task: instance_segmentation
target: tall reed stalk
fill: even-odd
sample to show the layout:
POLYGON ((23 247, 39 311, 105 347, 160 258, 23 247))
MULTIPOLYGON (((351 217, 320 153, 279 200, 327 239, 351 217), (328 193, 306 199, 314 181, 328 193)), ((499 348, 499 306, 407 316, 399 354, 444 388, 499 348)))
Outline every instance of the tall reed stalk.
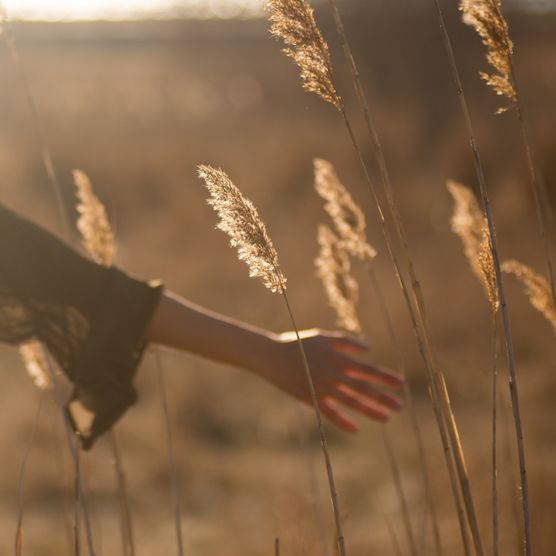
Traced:
POLYGON ((179 486, 177 468, 175 457, 168 399, 163 367, 162 366, 160 351, 156 350, 155 352, 157 379, 162 402, 163 414, 170 472, 174 502, 174 511, 176 538, 178 552, 178 556, 183 556, 184 552, 183 535, 182 531, 181 506, 179 492, 179 486))
POLYGON ((447 30, 442 9, 438 0, 432 0, 437 16, 443 41, 456 89, 467 132, 476 175, 480 190, 483 208, 487 221, 491 244, 491 250, 496 280, 496 284, 503 324, 506 352, 506 357, 510 373, 509 383, 519 463, 523 518, 524 522, 524 549, 526 556, 531 556, 531 524, 528 482, 518 388, 518 383, 513 344, 513 340, 502 272, 493 213, 488 192, 480 155, 470 114, 450 37, 447 30))
MULTIPOLYGON (((79 471, 79 443, 74 432, 69 413, 64 406, 63 395, 57 380, 56 373, 54 366, 46 349, 43 347, 44 352, 43 356, 47 364, 54 397, 57 405, 60 410, 66 434, 67 441, 74 468, 79 471)), ((90 515, 81 473, 80 472, 75 475, 75 487, 76 509, 79 505, 81 512, 77 509, 76 513, 81 513, 84 522, 89 556, 96 556, 93 539, 90 515)), ((75 540, 76 546, 78 545, 77 534, 79 527, 79 523, 74 523, 76 536, 75 540)))
POLYGON ((282 272, 278 260, 278 255, 266 230, 265 226, 252 202, 245 198, 224 172, 206 165, 198 167, 199 176, 205 183, 210 195, 208 202, 218 214, 220 220, 217 227, 229 235, 231 245, 237 248, 239 259, 245 261, 249 268, 249 277, 258 277, 268 289, 275 293, 280 293, 285 304, 295 335, 315 414, 328 481, 335 525, 337 546, 339 556, 346 556, 345 542, 338 497, 328 443, 318 399, 305 350, 286 290, 286 278, 282 272))
POLYGON ((27 465, 35 439, 37 432, 43 404, 45 391, 41 390, 39 397, 37 410, 34 417, 31 435, 30 439, 25 451, 20 468, 18 483, 18 506, 16 531, 14 547, 15 547, 15 556, 22 556, 23 522, 24 490, 24 481, 27 465))
MULTIPOLYGON (((271 33, 283 40, 286 45, 285 53, 295 61, 300 68, 303 86, 308 91, 313 92, 334 106, 340 113, 361 167, 365 182, 376 206, 388 253, 391 259, 407 305, 422 356, 429 374, 433 404, 439 404, 439 411, 435 413, 439 430, 446 428, 450 446, 476 551, 479 556, 483 554, 482 545, 464 455, 443 372, 440 369, 436 353, 433 347, 430 329, 426 315, 423 296, 410 255, 404 227, 395 202, 386 164, 375 127, 371 119, 355 63, 344 32, 338 10, 335 10, 335 18, 342 41, 360 106, 365 115, 368 131, 374 144, 376 157, 380 161, 382 182, 390 216, 394 225, 394 230, 403 250, 410 279, 410 291, 406 286, 394 249, 392 238, 386 222, 385 214, 375 186, 371 180, 366 163, 341 97, 336 92, 328 47, 314 20, 313 12, 306 0, 269 0, 271 33)), ((450 458, 446 458, 447 467, 452 465, 450 458)), ((457 505, 457 492, 453 491, 454 497, 457 505)))
MULTIPOLYGON (((414 437, 416 441, 418 457, 420 464, 421 477, 422 477, 427 507, 431 517, 434 545, 437 556, 442 556, 442 547, 435 500, 432 491, 432 484, 429 472, 424 441, 415 406, 411 387, 407 379, 404 386, 404 392, 414 437)), ((373 265, 369 262, 367 266, 372 289, 377 300, 382 320, 385 324, 391 347, 393 351, 397 356, 397 370, 407 377, 406 367, 398 338, 394 328, 392 319, 373 265)), ((424 546, 422 550, 426 554, 424 546)))
POLYGON ((492 359, 492 433, 491 437, 492 489, 492 524, 493 552, 494 556, 498 556, 499 547, 497 475, 497 360, 497 316, 500 305, 496 283, 492 253, 491 239, 485 218, 472 191, 464 185, 453 182, 448 182, 447 187, 454 200, 454 209, 451 221, 452 231, 459 236, 462 242, 465 254, 472 270, 483 286, 491 310, 492 359))

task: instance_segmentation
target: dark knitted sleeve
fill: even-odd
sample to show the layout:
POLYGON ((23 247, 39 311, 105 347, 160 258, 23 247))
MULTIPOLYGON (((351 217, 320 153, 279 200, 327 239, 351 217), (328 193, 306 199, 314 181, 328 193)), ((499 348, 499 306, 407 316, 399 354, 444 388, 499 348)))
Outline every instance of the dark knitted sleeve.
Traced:
POLYGON ((90 447, 95 439, 112 425, 137 398, 132 382, 145 345, 145 331, 160 297, 162 286, 158 283, 147 283, 134 279, 115 267, 103 267, 83 257, 52 235, 0 205, 0 340, 14 345, 34 339, 42 342, 74 386, 72 401, 79 401, 94 417, 89 431, 81 431, 84 448, 90 447))

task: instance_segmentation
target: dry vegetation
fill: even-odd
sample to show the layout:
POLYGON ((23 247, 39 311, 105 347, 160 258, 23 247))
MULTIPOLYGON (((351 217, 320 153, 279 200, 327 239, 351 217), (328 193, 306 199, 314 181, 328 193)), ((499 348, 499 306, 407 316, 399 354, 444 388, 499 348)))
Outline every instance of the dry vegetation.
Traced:
MULTIPOLYGON (((302 92, 296 68, 283 56, 262 21, 14 26, 21 56, 59 173, 66 206, 73 212, 72 167, 84 168, 106 206, 118 240, 119 264, 143 276, 162 278, 169 287, 202 304, 276 330, 292 328, 280 299, 253 285, 219 233, 195 173, 200 161, 225 168, 257 206, 273 238, 300 326, 335 327, 335 317, 315 276, 316 226, 323 221, 322 202, 313 189, 313 159, 324 200, 345 199, 329 215, 348 226, 338 240, 321 231, 320 275, 330 272, 333 240, 371 259, 395 326, 423 434, 445 555, 464 553, 428 389, 428 380, 383 239, 381 226, 341 119, 330 105, 302 92), (367 214, 367 224, 361 222, 358 206, 367 214)), ((491 552, 492 316, 499 304, 485 219, 472 194, 456 188, 464 207, 451 226, 452 200, 443 185, 449 177, 474 185, 473 163, 437 25, 430 10, 365 9, 355 3, 345 20, 389 165, 396 198, 425 296, 432 337, 453 399, 485 554, 491 552), (483 282, 491 303, 490 309, 450 226, 461 234, 474 272, 483 282)), ((185 552, 250 556, 272 552, 275 537, 280 537, 281 554, 332 554, 334 530, 314 419, 308 411, 301 432, 295 403, 244 373, 174 353, 163 353, 183 514, 185 552), (307 451, 315 461, 316 477, 307 462, 307 451)), ((548 281, 520 263, 506 262, 502 268, 522 280, 534 305, 550 322, 532 309, 518 282, 508 276, 506 287, 514 340, 529 477, 533 554, 551 556, 556 550, 556 537, 551 522, 556 507, 555 450, 554 306, 548 281)), ((511 110, 495 117, 499 104, 477 76, 484 63, 481 43, 454 9, 445 14, 471 109, 494 213, 501 261, 515 259, 543 272, 546 262, 527 185, 531 172, 511 110)), ((415 551, 407 543, 399 499, 382 446, 380 426, 370 423, 354 438, 328 429, 348 555, 395 554, 392 535, 404 554, 415 551)), ((140 400, 117 428, 125 468, 138 554, 175 553, 173 502, 164 448, 160 444, 165 428, 156 381, 156 356, 147 354, 138 377, 140 400)), ((510 56, 520 77, 519 100, 526 110, 537 170, 551 198, 556 172, 553 132, 556 88, 556 16, 511 13, 505 64, 488 55, 497 74, 486 76, 489 85, 515 103, 510 56)), ((55 406, 45 399, 24 483, 24 553, 40 556, 70 552, 73 468, 62 444, 55 406)), ((63 235, 41 161, 41 152, 18 76, 5 49, 0 52, 3 85, 0 95, 0 160, 1 200, 63 235)), ((0 397, 4 418, 0 434, 0 453, 7 454, 0 484, 0 553, 11 553, 17 520, 17 475, 32 432, 39 398, 15 351, 2 347, 3 385, 0 397)), ((352 116, 362 155, 372 162, 372 146, 358 112, 332 22, 323 4, 316 15, 331 46, 295 36, 287 19, 280 34, 290 36, 289 55, 300 65, 306 88, 352 116), (316 58, 324 64, 324 76, 309 71, 316 58)), ((501 349, 498 364, 498 491, 500 555, 521 554, 522 520, 518 493, 519 477, 505 361, 501 349)), ((394 368, 400 364, 365 271, 337 253, 330 288, 358 306, 343 305, 346 327, 367 332, 374 360, 394 368)), ((109 442, 102 442, 81 461, 91 495, 93 526, 100 554, 120 554, 118 497, 109 442)), ((387 426, 400 469, 418 554, 435 554, 418 452, 407 411, 387 426)), ((480 16, 467 1, 467 21, 478 29, 489 50, 497 46, 480 16)), ((371 163, 370 179, 380 182, 380 168, 371 163)), ((80 175, 82 198, 90 197, 85 176, 80 175)), ((281 9, 299 8, 300 2, 280 1, 281 9)), ((541 223, 552 234, 547 213, 541 223)))

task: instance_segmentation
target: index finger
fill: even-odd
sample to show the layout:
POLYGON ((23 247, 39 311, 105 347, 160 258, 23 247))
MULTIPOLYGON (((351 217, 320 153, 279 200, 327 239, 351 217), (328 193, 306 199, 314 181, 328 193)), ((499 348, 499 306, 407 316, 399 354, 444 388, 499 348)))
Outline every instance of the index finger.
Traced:
POLYGON ((339 351, 350 353, 366 353, 370 348, 369 344, 365 341, 359 338, 338 333, 338 335, 328 335, 328 339, 333 348, 339 351))

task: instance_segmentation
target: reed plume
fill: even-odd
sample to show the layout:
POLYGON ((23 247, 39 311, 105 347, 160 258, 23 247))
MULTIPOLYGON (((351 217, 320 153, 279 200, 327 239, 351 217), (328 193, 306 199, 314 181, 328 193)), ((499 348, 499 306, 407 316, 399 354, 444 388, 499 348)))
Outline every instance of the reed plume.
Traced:
POLYGON ((77 227, 82 237, 83 244, 90 255, 96 262, 105 266, 112 265, 116 252, 116 245, 114 237, 105 208, 93 191, 91 183, 86 174, 79 170, 73 170, 73 177, 77 190, 76 194, 79 201, 77 208, 79 215, 77 222, 77 227))
POLYGON ((321 224, 318 228, 318 243, 320 248, 318 257, 315 261, 318 276, 323 284, 329 304, 335 311, 338 325, 351 332, 360 335, 362 331, 356 308, 359 296, 359 286, 351 274, 351 265, 343 243, 327 226, 321 224))
POLYGON ((270 31, 272 35, 282 40, 286 46, 282 51, 293 60, 300 69, 303 88, 307 91, 314 93, 341 111, 342 107, 341 99, 334 85, 328 44, 324 39, 315 21, 313 9, 306 0, 269 0, 267 7, 271 24, 270 31))
POLYGON ((490 236, 488 225, 475 196, 469 188, 453 181, 449 181, 446 185, 454 200, 454 210, 451 221, 452 231, 460 237, 464 247, 464 251, 473 272, 481 282, 484 288, 493 313, 497 312, 500 304, 498 296, 490 236))
POLYGON ((364 261, 371 261, 376 255, 376 251, 369 243, 366 236, 366 222, 364 214, 340 180, 332 164, 324 159, 314 159, 315 188, 318 193, 325 201, 325 210, 333 221, 337 234, 341 237, 342 246, 350 255, 364 261))
POLYGON ((515 260, 504 261, 502 266, 503 271, 514 275, 524 286, 526 295, 527 295, 532 306, 544 315, 556 333, 556 310, 552 296, 549 282, 541 275, 537 273, 530 267, 515 260))
POLYGON ((255 207, 251 201, 245 198, 239 190, 222 170, 201 164, 198 168, 199 177, 203 179, 210 194, 208 202, 217 213, 220 219, 217 227, 229 236, 231 245, 237 249, 239 258, 245 262, 249 268, 249 276, 260 278, 266 287, 273 292, 277 292, 284 288, 287 280, 280 270, 277 253, 267 232, 266 228, 255 207))
MULTIPOLYGON (((486 59, 495 71, 490 73, 480 72, 481 78, 499 95, 505 97, 511 102, 511 106, 515 106, 517 102, 517 94, 514 86, 512 72, 512 63, 513 43, 510 38, 508 24, 501 11, 501 0, 461 0, 460 9, 463 14, 463 21, 474 28, 487 48, 486 59)), ((497 113, 505 112, 509 107, 498 108, 497 113)))
POLYGON ((45 358, 44 348, 42 346, 40 342, 33 340, 19 345, 19 352, 28 373, 33 380, 36 386, 42 390, 51 389, 51 382, 48 370, 48 364, 45 358))

